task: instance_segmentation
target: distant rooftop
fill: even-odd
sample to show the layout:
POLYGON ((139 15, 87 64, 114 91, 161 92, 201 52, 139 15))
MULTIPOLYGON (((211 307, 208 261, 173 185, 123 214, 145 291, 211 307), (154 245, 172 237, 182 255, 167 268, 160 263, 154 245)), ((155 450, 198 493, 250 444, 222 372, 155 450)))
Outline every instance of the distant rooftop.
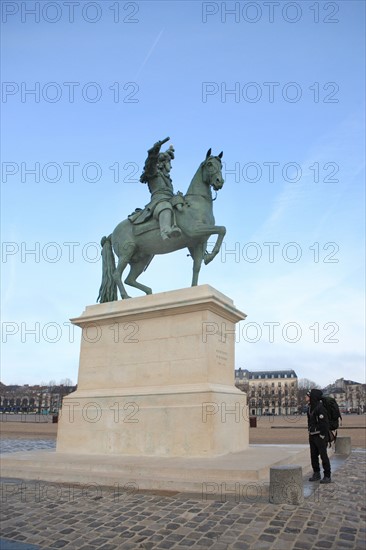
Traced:
POLYGON ((242 369, 240 368, 235 370, 235 377, 241 379, 264 379, 287 378, 297 378, 295 371, 291 369, 283 370, 271 370, 253 371, 249 371, 246 369, 242 369))

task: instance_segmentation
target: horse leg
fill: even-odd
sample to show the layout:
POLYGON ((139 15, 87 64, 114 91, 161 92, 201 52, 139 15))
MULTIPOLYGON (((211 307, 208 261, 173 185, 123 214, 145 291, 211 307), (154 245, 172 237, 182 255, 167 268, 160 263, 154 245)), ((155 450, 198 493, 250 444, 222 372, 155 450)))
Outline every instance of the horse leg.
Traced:
POLYGON ((204 238, 208 239, 212 234, 218 234, 217 239, 213 249, 211 253, 204 254, 204 260, 205 266, 212 261, 218 253, 222 244, 224 237, 226 233, 226 228, 223 226, 210 226, 201 224, 203 225, 195 226, 191 228, 184 228, 184 233, 190 238, 204 238))
POLYGON ((131 298, 127 293, 122 282, 122 274, 124 270, 130 262, 136 247, 133 243, 129 243, 128 246, 124 246, 124 254, 118 255, 118 264, 116 269, 113 275, 114 280, 116 283, 120 292, 122 300, 123 299, 131 298))
POLYGON ((145 256, 145 257, 135 262, 130 263, 131 267, 130 271, 127 277, 124 282, 130 286, 137 288, 141 290, 147 294, 152 294, 152 289, 142 284, 137 282, 136 280, 150 262, 153 256, 145 256))
POLYGON ((196 247, 189 248, 189 250, 193 260, 193 269, 192 282, 191 286, 197 286, 198 282, 198 278, 202 262, 204 255, 204 251, 207 243, 205 242, 206 243, 201 243, 195 246, 196 247))
POLYGON ((124 257, 119 257, 117 267, 113 275, 113 278, 115 282, 116 283, 121 295, 121 298, 124 299, 130 298, 125 289, 121 279, 122 278, 122 274, 129 262, 127 261, 129 260, 124 257))
POLYGON ((212 252, 204 255, 204 264, 206 265, 212 261, 216 256, 220 250, 222 243, 226 233, 226 228, 223 226, 216 226, 214 227, 218 230, 216 232, 218 236, 212 252))

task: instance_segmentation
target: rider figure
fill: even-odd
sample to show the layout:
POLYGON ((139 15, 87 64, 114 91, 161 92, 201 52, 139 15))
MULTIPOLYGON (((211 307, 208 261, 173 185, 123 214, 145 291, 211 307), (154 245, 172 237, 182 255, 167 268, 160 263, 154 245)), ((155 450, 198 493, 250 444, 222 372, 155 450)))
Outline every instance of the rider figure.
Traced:
POLYGON ((161 237, 164 240, 181 236, 181 231, 174 223, 174 217, 172 204, 170 202, 174 195, 172 180, 170 176, 171 164, 171 160, 174 159, 174 149, 172 144, 166 152, 160 152, 161 145, 170 139, 166 138, 165 140, 156 142, 153 147, 149 149, 143 172, 140 178, 141 183, 147 183, 151 196, 151 201, 148 207, 153 212, 153 217, 159 221, 161 237))

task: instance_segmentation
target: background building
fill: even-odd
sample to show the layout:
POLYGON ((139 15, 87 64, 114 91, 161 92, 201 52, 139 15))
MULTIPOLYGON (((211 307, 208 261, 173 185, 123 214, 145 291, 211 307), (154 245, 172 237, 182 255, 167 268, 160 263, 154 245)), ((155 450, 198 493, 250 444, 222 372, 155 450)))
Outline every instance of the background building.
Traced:
POLYGON ((240 368, 235 371, 235 384, 238 388, 247 393, 248 402, 250 415, 285 415, 296 414, 298 411, 298 379, 294 370, 258 371, 250 371, 240 368))
POLYGON ((5 413, 13 412, 16 413, 30 413, 49 414, 47 413, 57 414, 61 406, 63 397, 76 390, 76 386, 72 385, 57 384, 41 385, 22 385, 5 385, 0 382, 0 412, 5 413))
POLYGON ((337 379, 333 384, 326 387, 323 391, 326 395, 330 395, 336 399, 342 413, 356 413, 361 414, 366 412, 366 384, 362 384, 351 380, 344 380, 344 378, 337 379))

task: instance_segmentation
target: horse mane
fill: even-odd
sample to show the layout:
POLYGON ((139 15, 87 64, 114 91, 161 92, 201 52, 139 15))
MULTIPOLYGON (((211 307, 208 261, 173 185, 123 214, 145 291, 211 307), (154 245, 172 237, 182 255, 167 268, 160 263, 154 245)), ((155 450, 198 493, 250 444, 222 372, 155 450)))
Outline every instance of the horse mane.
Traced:
POLYGON ((196 171, 190 183, 186 193, 188 194, 193 187, 197 184, 199 184, 202 180, 202 165, 204 164, 204 160, 199 166, 196 171))

